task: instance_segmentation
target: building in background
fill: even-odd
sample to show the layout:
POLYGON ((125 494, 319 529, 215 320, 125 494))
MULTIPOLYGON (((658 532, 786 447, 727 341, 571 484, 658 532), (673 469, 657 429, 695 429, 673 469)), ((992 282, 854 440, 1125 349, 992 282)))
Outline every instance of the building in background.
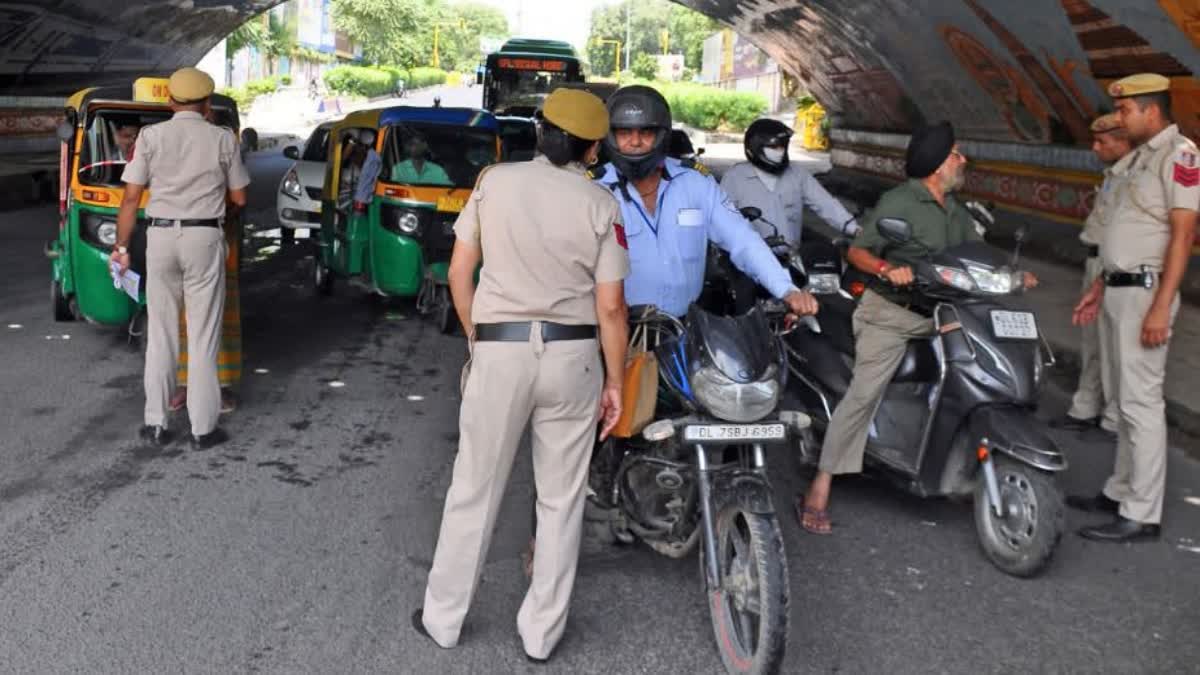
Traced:
POLYGON ((272 23, 283 28, 291 37, 294 50, 291 54, 272 56, 254 46, 247 46, 228 59, 226 52, 227 40, 222 40, 196 66, 211 75, 219 87, 240 87, 251 81, 273 76, 290 76, 295 86, 303 85, 315 77, 319 80, 324 71, 343 63, 361 61, 362 49, 334 27, 332 16, 332 0, 289 0, 250 20, 261 22, 267 31, 272 23))
POLYGON ((784 76, 777 63, 748 40, 729 29, 725 29, 714 34, 704 41, 700 77, 702 83, 724 89, 761 94, 768 102, 768 112, 778 113, 790 103, 783 94, 784 76))

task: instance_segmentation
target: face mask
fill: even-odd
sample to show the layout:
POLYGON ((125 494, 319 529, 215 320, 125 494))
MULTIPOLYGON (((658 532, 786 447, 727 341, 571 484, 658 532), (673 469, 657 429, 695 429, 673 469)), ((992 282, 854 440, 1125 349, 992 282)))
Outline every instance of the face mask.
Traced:
POLYGON ((763 153, 764 159, 773 164, 777 164, 782 162, 786 153, 785 149, 771 148, 764 148, 763 153))

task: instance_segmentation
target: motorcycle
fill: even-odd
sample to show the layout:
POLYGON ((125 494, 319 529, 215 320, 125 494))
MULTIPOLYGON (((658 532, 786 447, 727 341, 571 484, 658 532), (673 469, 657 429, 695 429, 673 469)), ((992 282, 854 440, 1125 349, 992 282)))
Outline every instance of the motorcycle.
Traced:
POLYGON ((645 331, 659 362, 658 416, 635 438, 606 440, 594 453, 589 478, 591 509, 599 510, 616 540, 631 544, 636 537, 660 554, 679 560, 700 547, 700 566, 715 638, 725 667, 731 673, 776 673, 783 659, 788 626, 789 584, 785 551, 767 474, 764 446, 797 437, 809 426, 809 418, 800 412, 776 411, 786 381, 786 363, 779 336, 786 333, 782 303, 765 303, 738 317, 718 317, 694 305, 683 321, 649 307, 630 308, 631 323, 637 331, 645 331))
MULTIPOLYGON (((916 496, 973 496, 976 531, 983 553, 999 569, 1014 576, 1032 577, 1049 564, 1064 527, 1063 497, 1056 478, 1068 465, 1042 422, 1034 414, 1045 367, 1054 365, 1054 355, 1038 329, 1035 315, 1016 298, 1024 289, 1023 273, 1016 271, 1023 232, 1019 232, 1011 261, 999 250, 982 242, 966 242, 937 253, 929 252, 914 266, 913 309, 932 316, 936 332, 932 338, 912 340, 872 421, 864 462, 867 468, 916 496)), ((811 433, 824 435, 835 408, 849 387, 855 354, 852 320, 855 303, 838 294, 821 298, 820 332, 799 330, 786 339, 793 395, 798 396, 813 417, 811 433)), ((911 241, 911 226, 901 219, 883 218, 877 223, 881 234, 894 246, 911 241)), ((816 463, 817 442, 802 443, 803 462, 816 463)))

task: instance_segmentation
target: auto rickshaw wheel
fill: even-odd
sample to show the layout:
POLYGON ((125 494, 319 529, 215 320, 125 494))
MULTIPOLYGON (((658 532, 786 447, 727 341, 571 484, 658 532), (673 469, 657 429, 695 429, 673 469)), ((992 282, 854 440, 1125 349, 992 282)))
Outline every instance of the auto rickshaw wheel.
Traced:
POLYGON ((457 314, 455 310, 453 300, 447 285, 438 285, 436 293, 437 323, 438 328, 441 333, 446 335, 450 335, 456 333, 457 323, 457 314))
POLYGON ((317 294, 324 296, 330 295, 333 289, 333 276, 329 268, 324 265, 319 254, 313 257, 313 278, 314 288, 317 294))
POLYGON ((60 282, 56 280, 52 280, 51 287, 51 298, 54 316, 55 321, 64 322, 72 321, 76 320, 76 316, 73 310, 71 303, 63 294, 60 282))

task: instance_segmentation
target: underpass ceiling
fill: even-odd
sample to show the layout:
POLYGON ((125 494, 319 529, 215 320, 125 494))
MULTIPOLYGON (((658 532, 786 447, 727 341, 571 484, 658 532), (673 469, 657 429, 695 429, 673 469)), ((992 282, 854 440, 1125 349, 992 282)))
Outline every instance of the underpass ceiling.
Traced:
MULTIPOLYGON (((839 126, 864 130, 904 132, 923 120, 952 119, 964 137, 1005 142, 1087 144, 1087 121, 1107 103, 1102 90, 1107 80, 1150 69, 1174 78, 1177 117, 1193 137, 1200 133, 1200 1, 1184 0, 676 0, 724 22, 752 40, 802 81, 832 111, 839 126)), ((195 63, 238 24, 276 4, 279 0, 52 0, 43 4, 0 2, 0 95, 64 95, 84 86, 121 83, 144 74, 165 74, 177 67, 195 63)))

